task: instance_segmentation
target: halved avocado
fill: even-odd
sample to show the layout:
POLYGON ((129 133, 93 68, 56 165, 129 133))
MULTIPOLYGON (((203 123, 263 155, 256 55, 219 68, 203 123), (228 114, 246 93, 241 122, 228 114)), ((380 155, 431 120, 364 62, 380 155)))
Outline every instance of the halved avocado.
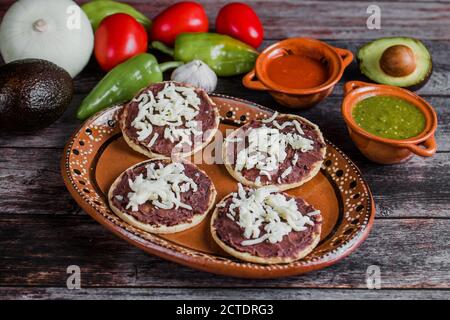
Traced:
POLYGON ((360 48, 357 55, 361 72, 371 80, 378 83, 407 88, 415 90, 423 86, 428 80, 432 72, 432 59, 430 53, 422 42, 416 39, 405 37, 389 37, 378 39, 367 44, 360 48))

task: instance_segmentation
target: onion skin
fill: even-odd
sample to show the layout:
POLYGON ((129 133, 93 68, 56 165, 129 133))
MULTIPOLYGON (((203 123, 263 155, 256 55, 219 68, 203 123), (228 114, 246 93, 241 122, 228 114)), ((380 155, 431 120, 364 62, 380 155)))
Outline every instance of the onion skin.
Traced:
POLYGON ((89 61, 93 50, 94 42, 94 36, 91 25, 87 16, 75 2, 70 0, 19 0, 10 7, 4 16, 0 26, 0 49, 3 59, 7 63, 17 60, 32 58, 50 61, 68 71, 72 78, 79 74, 89 61))

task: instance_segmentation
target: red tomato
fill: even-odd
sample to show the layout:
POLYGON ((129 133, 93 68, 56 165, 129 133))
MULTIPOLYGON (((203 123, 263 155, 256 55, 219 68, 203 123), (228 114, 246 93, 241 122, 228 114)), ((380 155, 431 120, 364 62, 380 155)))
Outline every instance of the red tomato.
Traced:
POLYGON ((257 48, 261 45, 264 34, 264 30, 262 24, 254 11, 251 7, 243 3, 236 2, 225 5, 220 10, 216 19, 216 32, 228 35, 240 40, 250 45, 255 48, 257 48))
POLYGON ((136 19, 129 15, 121 13, 117 13, 109 16, 103 19, 95 33, 95 37, 94 54, 99 64, 103 70, 108 71, 115 67, 115 66, 136 55, 147 51, 148 43, 148 37, 145 29, 136 19))
POLYGON ((208 18, 201 4, 190 1, 186 1, 177 3, 169 7, 159 14, 152 22, 151 32, 150 36, 151 40, 155 40, 160 41, 171 47, 174 43, 177 35, 181 33, 192 32, 208 32, 208 18))

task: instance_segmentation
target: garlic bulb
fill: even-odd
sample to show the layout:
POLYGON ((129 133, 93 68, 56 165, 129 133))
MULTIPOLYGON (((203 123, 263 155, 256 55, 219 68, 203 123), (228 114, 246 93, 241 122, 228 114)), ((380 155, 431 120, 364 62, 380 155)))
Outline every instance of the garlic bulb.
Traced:
POLYGON ((209 93, 214 91, 216 87, 217 83, 217 76, 213 70, 205 63, 199 60, 194 60, 186 64, 182 65, 174 70, 171 75, 171 80, 179 82, 187 83, 192 85, 203 89, 209 93))

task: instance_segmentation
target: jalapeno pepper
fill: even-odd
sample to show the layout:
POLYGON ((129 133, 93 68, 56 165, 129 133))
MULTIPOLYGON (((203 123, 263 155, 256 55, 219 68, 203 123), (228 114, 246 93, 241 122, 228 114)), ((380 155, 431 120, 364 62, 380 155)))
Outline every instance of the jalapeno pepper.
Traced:
POLYGON ((231 76, 236 75, 250 71, 253 67, 258 54, 256 50, 250 46, 240 41, 228 36, 214 33, 183 33, 178 35, 175 41, 174 49, 170 48, 158 41, 152 41, 152 47, 170 55, 176 60, 187 62, 197 59, 206 63, 219 76, 231 76))
POLYGON ((149 31, 151 24, 151 20, 128 4, 123 3, 115 1, 107 0, 103 0, 101 1, 92 1, 85 4, 81 6, 82 9, 86 14, 89 19, 94 30, 95 31, 98 27, 100 23, 104 18, 113 14, 120 13, 124 13, 129 15, 133 17, 140 23, 149 31))
POLYGON ((120 103, 129 101, 143 88, 153 83, 163 81, 163 72, 168 69, 180 66, 183 62, 172 61, 159 64, 154 56, 148 53, 142 53, 120 64, 107 73, 103 79, 102 79, 82 102, 77 111, 76 115, 78 119, 83 120, 97 112, 107 107, 120 103))

